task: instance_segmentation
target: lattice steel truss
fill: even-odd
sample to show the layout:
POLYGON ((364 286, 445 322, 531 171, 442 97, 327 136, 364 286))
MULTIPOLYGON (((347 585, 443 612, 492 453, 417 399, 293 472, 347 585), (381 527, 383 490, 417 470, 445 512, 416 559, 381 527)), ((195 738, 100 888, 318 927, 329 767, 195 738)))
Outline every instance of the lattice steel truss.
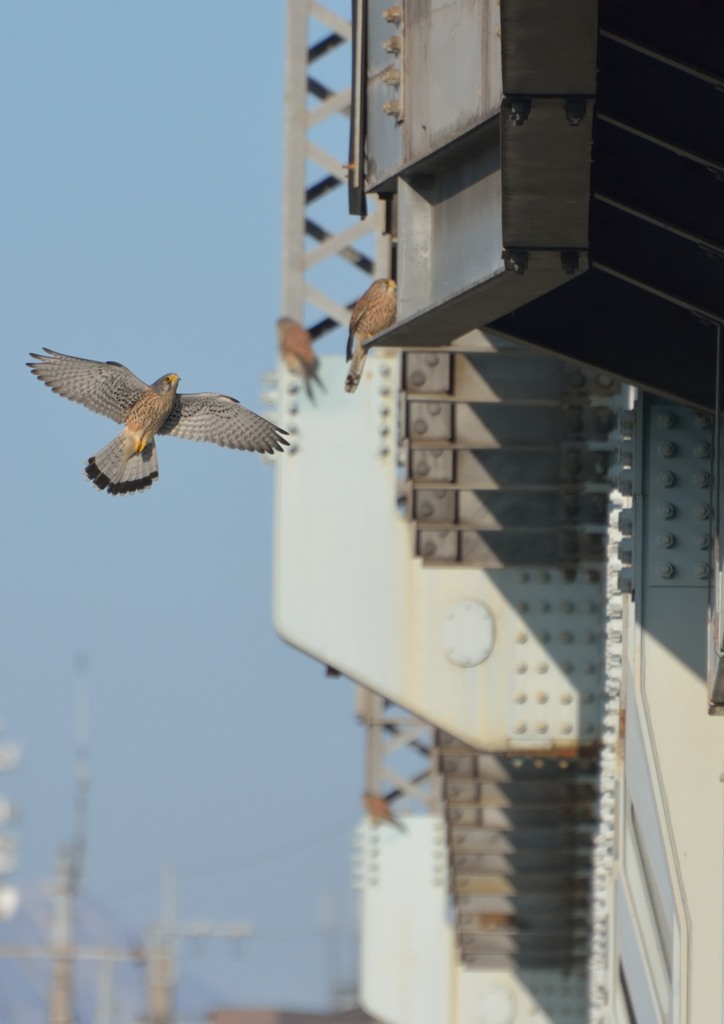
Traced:
MULTIPOLYGON (((289 0, 287 7, 287 34, 285 100, 285 155, 282 228, 283 234, 281 313, 305 323, 315 339, 349 322, 349 307, 373 279, 391 274, 393 239, 387 231, 387 211, 384 203, 371 198, 367 217, 328 215, 329 201, 341 188, 346 196, 349 169, 346 162, 347 131, 326 131, 327 123, 340 116, 349 121, 352 98, 349 70, 342 77, 342 88, 332 83, 337 65, 324 59, 344 53, 351 62, 352 25, 329 5, 308 0, 289 0), (360 285, 354 293, 344 297, 343 277, 337 268, 346 263, 361 272, 360 285)), ((358 701, 359 718, 368 727, 366 789, 386 796, 396 803, 402 800, 431 809, 437 800, 430 784, 431 727, 360 687, 358 701)))
POLYGON ((346 150, 347 132, 326 130, 328 121, 341 116, 349 120, 351 99, 348 70, 342 88, 330 83, 338 64, 323 60, 344 50, 351 53, 351 26, 349 20, 335 12, 330 5, 310 0, 289 0, 287 8, 287 35, 285 99, 285 162, 283 192, 283 236, 281 313, 303 322, 307 306, 314 309, 313 323, 307 325, 315 339, 338 326, 347 326, 350 305, 367 287, 366 277, 388 276, 391 259, 391 237, 384 234, 386 212, 383 205, 374 201, 365 220, 322 212, 320 201, 340 189, 346 192, 348 173, 346 150), (340 262, 353 265, 362 272, 361 284, 354 294, 343 297, 343 279, 334 271, 340 262), (315 284, 311 273, 324 264, 324 274, 315 273, 315 284), (322 221, 339 218, 339 222, 331 224, 322 221))
POLYGON ((434 728, 376 694, 360 686, 357 695, 357 709, 360 720, 367 728, 366 763, 366 790, 384 796, 390 805, 420 806, 430 813, 439 809, 438 793, 430 762, 434 728))

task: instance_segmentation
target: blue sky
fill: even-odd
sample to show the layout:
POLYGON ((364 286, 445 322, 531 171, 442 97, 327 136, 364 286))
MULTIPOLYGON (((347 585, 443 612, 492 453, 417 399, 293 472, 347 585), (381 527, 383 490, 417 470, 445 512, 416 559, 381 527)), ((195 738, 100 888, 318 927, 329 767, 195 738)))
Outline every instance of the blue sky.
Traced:
POLYGON ((160 479, 148 493, 119 499, 94 491, 82 474, 86 458, 113 437, 116 425, 49 393, 26 370, 27 353, 46 346, 76 355, 121 361, 146 381, 176 371, 183 391, 221 390, 263 413, 261 375, 275 366, 275 321, 279 313, 280 222, 285 5, 279 0, 251 7, 236 0, 127 0, 123 3, 39 1, 5 6, 0 44, 0 281, 0 369, 6 392, 1 413, 6 459, 2 491, 2 609, 0 617, 0 712, 8 735, 25 746, 20 770, 0 783, 21 810, 19 884, 33 885, 49 875, 72 824, 72 706, 77 654, 87 653, 91 709, 92 787, 86 889, 136 934, 158 914, 160 868, 175 863, 180 871, 181 917, 249 921, 257 932, 240 959, 210 946, 192 970, 227 1003, 324 1006, 327 995, 326 949, 320 935, 321 903, 332 893, 350 928, 350 832, 360 818, 363 735, 353 718, 353 690, 347 681, 326 679, 320 666, 284 645, 273 632, 270 615, 273 471, 255 456, 169 439, 159 443, 160 479))

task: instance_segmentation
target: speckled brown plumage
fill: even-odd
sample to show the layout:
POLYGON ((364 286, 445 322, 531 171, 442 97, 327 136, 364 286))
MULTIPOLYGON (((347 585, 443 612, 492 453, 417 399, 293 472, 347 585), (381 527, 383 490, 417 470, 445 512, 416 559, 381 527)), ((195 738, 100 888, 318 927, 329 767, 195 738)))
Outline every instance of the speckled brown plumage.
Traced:
POLYGON ((106 446, 88 460, 85 473, 95 486, 112 494, 132 493, 149 487, 158 476, 155 436, 162 434, 209 442, 232 448, 269 453, 284 450, 286 432, 239 404, 235 399, 216 393, 177 394, 180 377, 173 373, 165 375, 148 386, 120 363, 95 361, 62 354, 46 348, 43 354, 30 353, 34 361, 28 364, 32 373, 55 392, 124 425, 124 430, 106 446))
POLYGON ((393 279, 376 279, 358 301, 353 308, 350 320, 346 357, 350 365, 345 383, 345 391, 354 392, 359 384, 367 353, 362 344, 390 326, 395 322, 397 305, 396 284, 393 279))

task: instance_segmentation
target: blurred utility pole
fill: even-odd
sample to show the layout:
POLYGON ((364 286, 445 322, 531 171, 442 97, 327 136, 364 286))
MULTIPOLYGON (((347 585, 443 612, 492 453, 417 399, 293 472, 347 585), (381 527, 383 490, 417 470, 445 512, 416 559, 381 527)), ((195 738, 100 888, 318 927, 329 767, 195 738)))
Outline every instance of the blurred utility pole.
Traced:
POLYGON ((178 942, 185 938, 217 938, 229 940, 240 940, 251 936, 251 928, 245 923, 222 924, 209 921, 200 921, 183 924, 177 922, 177 873, 175 868, 168 868, 163 871, 162 884, 162 909, 160 923, 151 929, 148 937, 146 950, 147 960, 148 1014, 141 1024, 173 1024, 174 995, 177 979, 178 942))
POLYGON ((49 1003, 48 1024, 74 1024, 73 1005, 73 967, 72 952, 74 939, 72 859, 67 850, 63 850, 60 855, 53 893, 53 913, 51 925, 51 944, 52 970, 49 1003))
MULTIPOLYGON (((76 945, 74 940, 72 886, 72 856, 66 851, 61 851, 53 891, 53 909, 50 930, 50 943, 46 946, 31 946, 4 944, 0 945, 0 957, 21 960, 50 960, 52 964, 51 981, 47 1021, 51 1024, 75 1024, 73 1009, 73 966, 76 961, 90 961, 99 963, 109 971, 115 962, 144 962, 145 956, 143 949, 128 949, 108 947, 87 947, 76 945)), ((99 1012, 97 1024, 101 1024, 102 1016, 99 1012)))

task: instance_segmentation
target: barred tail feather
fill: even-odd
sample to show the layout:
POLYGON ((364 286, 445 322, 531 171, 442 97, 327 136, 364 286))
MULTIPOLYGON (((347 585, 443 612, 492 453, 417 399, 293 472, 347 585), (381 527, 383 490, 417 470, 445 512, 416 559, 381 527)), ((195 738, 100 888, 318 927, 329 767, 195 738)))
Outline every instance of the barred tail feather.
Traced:
POLYGON ((345 382, 345 391, 349 393, 356 391, 361 378, 363 369, 367 354, 366 350, 358 346, 353 355, 345 382))
POLYGON ((136 453, 125 433, 121 433, 102 449, 89 459, 85 471, 92 483, 101 490, 107 490, 111 494, 123 494, 136 492, 149 487, 158 476, 158 463, 155 443, 152 439, 141 453, 136 453))

